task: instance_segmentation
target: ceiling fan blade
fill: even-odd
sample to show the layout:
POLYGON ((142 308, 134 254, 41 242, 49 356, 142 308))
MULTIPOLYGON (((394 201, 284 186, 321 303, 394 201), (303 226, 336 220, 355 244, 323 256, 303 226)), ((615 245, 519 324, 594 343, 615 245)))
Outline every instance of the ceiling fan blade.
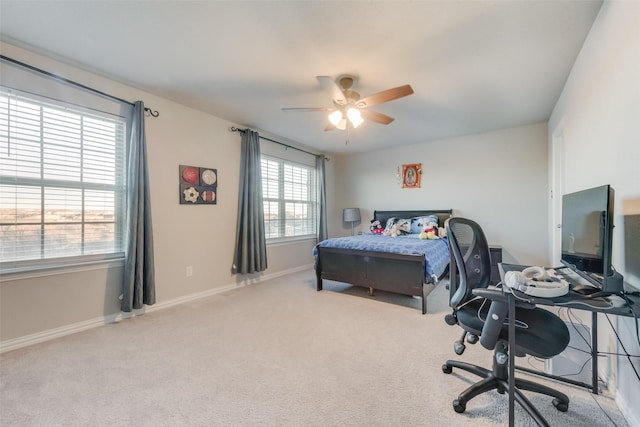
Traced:
POLYGON ((381 113, 369 110, 360 110, 361 118, 378 123, 382 124, 387 125, 394 121, 394 118, 381 113))
POLYGON ((404 85, 377 93, 364 98, 356 102, 356 106, 360 108, 366 108, 375 105, 391 101, 415 93, 410 85, 404 85))
POLYGON ((324 130, 325 131, 331 131, 336 129, 336 128, 332 123, 328 123, 324 130))
POLYGON ((315 107, 310 108, 282 108, 282 111, 286 111, 289 112, 293 111, 298 112, 319 112, 332 111, 333 109, 334 108, 322 107, 315 107))
POLYGON ((338 105, 343 105, 347 104, 347 100, 344 94, 341 89, 331 77, 327 76, 316 76, 319 82, 323 89, 330 93, 333 101, 338 105))

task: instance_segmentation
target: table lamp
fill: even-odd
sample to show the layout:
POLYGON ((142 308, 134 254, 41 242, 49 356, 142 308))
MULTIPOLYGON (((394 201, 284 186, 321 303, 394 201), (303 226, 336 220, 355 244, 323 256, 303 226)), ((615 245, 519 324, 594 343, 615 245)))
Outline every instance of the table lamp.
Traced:
POLYGON ((354 234, 354 222, 359 222, 361 219, 360 213, 360 209, 358 208, 346 208, 344 209, 343 210, 343 222, 351 222, 352 233, 352 237, 354 234))

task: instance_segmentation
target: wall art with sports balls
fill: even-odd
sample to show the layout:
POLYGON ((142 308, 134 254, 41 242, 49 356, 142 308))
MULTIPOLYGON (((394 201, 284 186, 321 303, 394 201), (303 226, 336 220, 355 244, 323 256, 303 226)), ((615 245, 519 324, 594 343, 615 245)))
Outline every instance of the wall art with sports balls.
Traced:
POLYGON ((194 205, 195 204, 217 204, 217 186, 218 182, 217 169, 212 168, 191 166, 183 165, 179 165, 179 196, 180 204, 194 205))

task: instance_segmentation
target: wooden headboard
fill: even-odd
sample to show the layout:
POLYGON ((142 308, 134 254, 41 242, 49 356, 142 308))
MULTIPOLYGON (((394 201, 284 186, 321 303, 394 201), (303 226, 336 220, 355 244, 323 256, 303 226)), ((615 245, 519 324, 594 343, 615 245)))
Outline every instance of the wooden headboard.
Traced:
POLYGON ((409 219, 414 217, 432 215, 437 215, 439 220, 439 226, 444 228, 444 223, 446 219, 452 216, 452 208, 447 210, 406 210, 384 211, 374 211, 374 220, 379 220, 384 225, 388 219, 393 217, 409 219))

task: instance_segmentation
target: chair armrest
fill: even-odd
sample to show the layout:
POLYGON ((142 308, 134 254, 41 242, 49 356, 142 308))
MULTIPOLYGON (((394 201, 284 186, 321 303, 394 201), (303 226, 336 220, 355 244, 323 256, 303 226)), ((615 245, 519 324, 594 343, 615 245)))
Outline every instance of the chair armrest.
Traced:
MULTIPOLYGON (((481 297, 490 300, 491 304, 480 335, 480 342, 483 347, 489 350, 493 350, 499 339, 503 328, 507 322, 509 294, 505 293, 500 289, 492 288, 494 289, 483 288, 485 289, 476 289, 472 290, 473 295, 481 297)), ((521 308, 528 309, 535 308, 535 305, 530 303, 516 300, 516 305, 521 308)))
POLYGON ((508 296, 501 289, 495 288, 477 288, 472 290, 472 295, 480 297, 494 301, 508 303, 508 296))
MULTIPOLYGON (((508 304, 508 298, 509 296, 507 292, 505 292, 498 288, 478 288, 472 290, 472 295, 491 300, 496 302, 508 304)), ((535 303, 529 301, 523 300, 520 298, 516 298, 515 303, 518 308, 528 309, 532 309, 536 307, 535 303)))

